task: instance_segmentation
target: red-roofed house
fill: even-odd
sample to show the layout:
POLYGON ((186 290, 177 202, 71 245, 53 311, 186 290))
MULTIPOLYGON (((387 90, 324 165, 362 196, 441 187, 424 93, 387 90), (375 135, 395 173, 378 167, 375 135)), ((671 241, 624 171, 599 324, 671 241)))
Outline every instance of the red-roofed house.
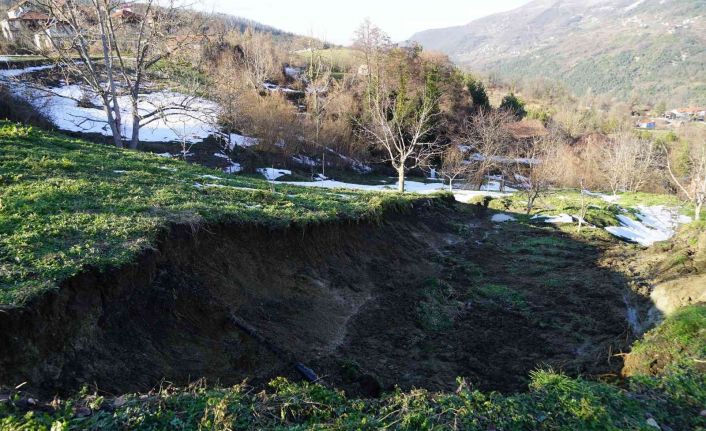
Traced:
POLYGON ((58 23, 47 14, 29 0, 22 0, 10 8, 7 12, 7 18, 0 22, 3 37, 8 40, 15 43, 24 43, 36 49, 42 50, 52 48, 52 39, 63 37, 67 34, 62 24, 58 23))

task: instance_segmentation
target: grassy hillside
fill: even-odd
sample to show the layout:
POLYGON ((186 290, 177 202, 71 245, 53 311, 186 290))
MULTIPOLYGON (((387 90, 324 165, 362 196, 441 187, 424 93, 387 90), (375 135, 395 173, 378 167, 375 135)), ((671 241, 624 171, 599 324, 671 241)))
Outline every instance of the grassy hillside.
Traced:
MULTIPOLYGON (((406 430, 432 430, 453 429, 476 430, 652 430, 656 429, 693 430, 704 429, 706 422, 702 409, 706 402, 706 374, 680 363, 660 377, 640 375, 625 382, 625 388, 568 377, 551 371, 538 371, 533 373, 529 392, 511 395, 478 392, 461 380, 456 393, 432 393, 421 390, 389 393, 380 399, 350 399, 341 392, 319 385, 291 383, 283 379, 274 380, 267 391, 256 393, 245 384, 229 388, 213 388, 202 382, 183 389, 164 388, 145 395, 132 394, 113 398, 83 393, 67 400, 56 399, 50 404, 41 404, 16 391, 0 395, 0 429, 66 430, 73 429, 104 430, 159 430, 163 429, 190 430, 202 429, 219 430, 275 429, 282 430, 376 430, 383 429, 406 430)), ((669 344, 672 334, 692 334, 678 337, 673 347, 660 345, 660 349, 681 347, 683 341, 696 342, 691 330, 695 319, 705 319, 706 306, 669 318, 658 332, 669 336, 660 340, 669 344)), ((650 344, 655 337, 650 335, 641 345, 650 344)))
POLYGON ((103 267, 129 262, 143 249, 153 246, 158 233, 170 223, 186 223, 198 226, 209 223, 228 222, 256 223, 278 227, 335 220, 353 220, 379 215, 388 206, 401 204, 415 198, 390 194, 331 192, 279 185, 274 193, 267 182, 258 178, 225 175, 220 172, 153 155, 116 149, 8 123, 0 122, 0 306, 20 304, 35 294, 57 287, 59 283, 89 265, 103 267))

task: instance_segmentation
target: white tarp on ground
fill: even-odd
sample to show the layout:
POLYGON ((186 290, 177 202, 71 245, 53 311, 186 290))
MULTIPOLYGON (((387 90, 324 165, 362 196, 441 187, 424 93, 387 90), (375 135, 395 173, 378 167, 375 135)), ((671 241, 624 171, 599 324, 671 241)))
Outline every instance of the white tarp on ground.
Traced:
POLYGON ((621 238, 632 241, 644 246, 650 246, 657 242, 668 240, 674 236, 679 225, 689 223, 693 220, 691 218, 680 214, 678 209, 661 206, 638 206, 636 216, 639 220, 634 220, 627 216, 623 215, 617 216, 622 226, 608 227, 605 229, 610 233, 621 238))

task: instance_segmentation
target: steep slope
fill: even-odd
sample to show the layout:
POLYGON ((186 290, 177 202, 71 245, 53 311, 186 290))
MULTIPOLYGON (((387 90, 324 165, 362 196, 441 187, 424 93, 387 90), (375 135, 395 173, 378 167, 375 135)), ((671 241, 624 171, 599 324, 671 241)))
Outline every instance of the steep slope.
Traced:
POLYGON ((422 44, 425 48, 444 51, 457 62, 474 70, 496 74, 508 78, 544 77, 561 80, 575 92, 581 94, 589 90, 595 93, 613 95, 624 99, 636 95, 648 100, 664 99, 674 105, 690 103, 706 103, 706 79, 702 76, 706 66, 706 32, 706 2, 697 0, 535 0, 520 8, 474 21, 464 26, 425 31, 414 35, 411 40, 422 44))

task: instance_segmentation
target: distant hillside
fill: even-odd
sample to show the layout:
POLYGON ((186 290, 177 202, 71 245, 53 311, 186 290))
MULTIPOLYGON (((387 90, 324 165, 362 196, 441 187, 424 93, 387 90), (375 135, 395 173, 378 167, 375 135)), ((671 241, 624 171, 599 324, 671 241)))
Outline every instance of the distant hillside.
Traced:
POLYGON ((646 102, 664 100, 673 105, 688 104, 706 104, 706 0, 535 0, 518 9, 480 19, 463 26, 424 31, 411 37, 426 48, 446 52, 458 63, 471 69, 512 79, 543 77, 561 80, 578 95, 590 90, 598 94, 609 94, 623 99, 638 96, 646 102))
MULTIPOLYGON (((268 25, 257 22, 247 18, 240 17, 219 13, 213 13, 208 16, 213 21, 221 21, 223 25, 227 28, 235 30, 244 31, 246 28, 251 27, 258 31, 266 33, 270 33, 275 36, 288 37, 295 37, 293 34, 268 25)), ((20 2, 18 0, 0 0, 0 12, 2 12, 0 20, 7 18, 3 11, 20 2)), ((82 0, 77 0, 80 4, 82 0)))

